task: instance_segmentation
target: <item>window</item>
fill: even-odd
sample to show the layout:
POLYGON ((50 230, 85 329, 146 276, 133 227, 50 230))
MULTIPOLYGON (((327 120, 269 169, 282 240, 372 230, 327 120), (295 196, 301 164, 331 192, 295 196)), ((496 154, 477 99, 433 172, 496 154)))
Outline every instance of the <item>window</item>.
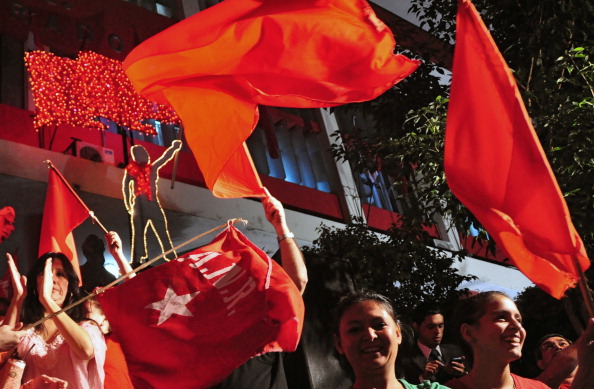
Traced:
POLYGON ((261 119, 253 133, 246 142, 257 170, 261 174, 266 175, 289 182, 330 193, 331 189, 329 177, 329 168, 326 161, 327 147, 327 135, 322 131, 313 109, 283 109, 268 107, 261 107, 261 119))
POLYGON ((406 206, 401 200, 397 198, 393 184, 390 179, 385 176, 382 172, 377 171, 371 172, 368 170, 364 173, 354 173, 361 202, 370 205, 387 210, 392 212, 396 212, 401 214, 405 213, 406 206))
POLYGON ((368 116, 364 116, 355 110, 345 107, 345 109, 336 109, 335 114, 342 138, 344 147, 351 163, 352 171, 361 203, 369 205, 389 211, 404 214, 409 205, 402 199, 408 194, 408 189, 402 185, 395 185, 395 181, 381 170, 381 162, 373 153, 373 148, 369 146, 368 136, 374 135, 375 131, 374 120, 368 116), (351 158, 357 160, 352 162, 351 158))
POLYGON ((155 12, 161 15, 172 18, 175 14, 175 0, 123 0, 136 5, 150 11, 155 12))
MULTIPOLYGON (((132 131, 132 135, 133 139, 147 142, 162 146, 168 146, 176 139, 178 139, 180 130, 179 126, 171 124, 165 124, 153 119, 149 119, 144 121, 155 128, 156 134, 154 135, 147 134, 137 131, 132 131)), ((101 117, 97 119, 106 126, 106 131, 116 134, 119 133, 117 124, 111 120, 106 118, 101 117)))

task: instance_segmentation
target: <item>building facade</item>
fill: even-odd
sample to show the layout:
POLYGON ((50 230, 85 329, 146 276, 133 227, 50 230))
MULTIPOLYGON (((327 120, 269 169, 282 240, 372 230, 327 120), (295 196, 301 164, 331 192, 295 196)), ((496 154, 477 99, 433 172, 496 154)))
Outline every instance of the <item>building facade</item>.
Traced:
MULTIPOLYGON (((108 229, 118 231, 129 249, 130 231, 128 217, 122 198, 122 180, 131 144, 141 144, 156 158, 175 139, 181 136, 179 127, 152 121, 157 135, 145 135, 130 131, 102 118, 96 118, 107 126, 105 130, 64 125, 44 127, 36 131, 33 126, 34 104, 23 57, 30 50, 46 50, 62 57, 74 59, 79 51, 92 51, 116 60, 123 60, 130 50, 144 40, 180 20, 216 3, 208 0, 102 0, 52 1, 2 0, 0 15, 0 207, 9 205, 16 209, 15 233, 0 246, 0 251, 18 254, 22 271, 36 258, 48 172, 44 160, 51 160, 108 229)), ((263 107, 261 121, 247 143, 264 185, 286 206, 289 224, 301 245, 309 245, 317 236, 316 229, 321 223, 339 227, 356 216, 366 218, 369 225, 379 231, 389 228, 403 210, 393 193, 388 179, 377 172, 355 175, 347 163, 336 163, 328 151, 333 133, 354 119, 322 109, 294 109, 263 107)), ((218 200, 206 189, 200 172, 189 150, 181 150, 178 161, 162 168, 158 193, 168 218, 173 244, 177 245, 232 218, 242 218, 248 221, 247 226, 241 227, 250 240, 270 254, 276 252, 277 246, 273 228, 266 222, 260 202, 252 199, 218 200)), ((478 290, 496 288, 515 294, 531 283, 516 270, 493 262, 469 258, 458 266, 461 272, 479 276, 479 283, 465 286, 478 290)), ((400 41, 415 47, 415 39, 432 39, 415 25, 384 9, 376 7, 378 13, 393 29, 410 32, 400 41)), ((459 233, 449 228, 443 220, 436 220, 434 235, 436 248, 456 251, 464 242, 459 233)), ((74 232, 79 245, 89 235, 102 235, 101 229, 87 221, 74 232)), ((183 252, 209 241, 211 236, 177 251, 183 252)), ((116 272, 112 259, 105 253, 108 270, 116 272)), ((153 241, 150 254, 155 255, 160 251, 153 241)), ((442 49, 442 61, 447 65, 447 49, 442 49)), ((84 262, 82 250, 78 256, 84 262)))

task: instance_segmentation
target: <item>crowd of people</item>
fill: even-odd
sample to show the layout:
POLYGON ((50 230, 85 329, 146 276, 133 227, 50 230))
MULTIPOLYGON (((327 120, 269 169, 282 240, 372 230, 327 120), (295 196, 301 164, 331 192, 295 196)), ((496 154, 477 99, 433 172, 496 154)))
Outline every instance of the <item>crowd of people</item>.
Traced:
MULTIPOLYGON (((594 363, 594 319, 590 319, 584 332, 574 344, 562 335, 550 334, 539 340, 536 352, 537 365, 543 372, 535 379, 524 378, 511 373, 510 363, 521 358, 526 332, 522 325, 522 317, 512 299, 500 292, 485 292, 461 299, 452 319, 461 346, 443 343, 445 323, 444 315, 438 306, 423 304, 418 307, 411 323, 416 335, 410 347, 403 347, 403 326, 394 307, 388 298, 374 292, 360 291, 344 296, 335 308, 334 343, 338 354, 345 358, 352 370, 352 389, 493 389, 590 388, 594 379, 594 369, 586 368, 594 363)), ((12 298, 0 326, 1 363, 6 367, 10 358, 18 358, 26 362, 21 381, 23 388, 134 388, 126 367, 125 357, 98 302, 92 298, 84 304, 74 304, 85 294, 79 286, 79 279, 69 259, 62 253, 47 253, 40 257, 25 276, 21 276, 10 254, 7 260, 13 288, 12 298)), ((217 385, 216 389, 233 388, 288 388, 280 354, 271 353, 252 358, 217 385)), ((282 204, 272 196, 263 200, 264 213, 277 232, 283 268, 302 294, 308 280, 304 259, 288 227, 282 204)), ((121 274, 128 274, 132 270, 122 251, 122 243, 116 232, 110 232, 105 237, 107 247, 117 262, 121 274)), ((94 242, 99 249, 93 251, 101 257, 102 245, 94 242)))
MULTIPOLYGON (((338 352, 346 357, 355 374, 352 389, 382 388, 387 389, 437 389, 441 388, 464 389, 527 389, 558 388, 561 383, 551 387, 541 381, 524 378, 511 373, 510 363, 520 358, 526 334, 522 324, 522 317, 515 304, 508 296, 499 292, 484 292, 461 300, 454 314, 457 332, 465 349, 467 359, 464 370, 444 384, 425 380, 416 385, 411 384, 404 379, 398 379, 395 368, 402 339, 401 324, 390 301, 382 295, 370 292, 358 292, 345 297, 340 301, 336 312, 335 341, 338 352)), ((578 366, 568 370, 567 358, 555 365, 555 373, 570 370, 571 380, 570 388, 591 388, 594 371, 590 367, 594 361, 594 319, 590 319, 584 332, 576 343, 578 366)), ((561 350, 564 344, 549 346, 543 341, 539 347, 561 350)), ((441 369, 445 369, 446 362, 437 362, 441 369)), ((434 365, 428 358, 426 364, 434 365)))

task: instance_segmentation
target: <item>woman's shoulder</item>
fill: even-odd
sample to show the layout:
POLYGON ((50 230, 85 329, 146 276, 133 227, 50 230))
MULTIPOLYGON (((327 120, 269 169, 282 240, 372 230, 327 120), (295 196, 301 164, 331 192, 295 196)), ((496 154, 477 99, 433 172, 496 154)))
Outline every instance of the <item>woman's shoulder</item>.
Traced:
POLYGON ((512 377, 514 381, 515 387, 518 389, 550 389, 550 387, 543 383, 543 382, 518 376, 512 373, 512 377))
POLYGON ((437 382, 423 381, 422 383, 415 385, 413 385, 409 383, 404 380, 399 380, 404 387, 406 389, 450 389, 446 386, 441 385, 437 382))
POLYGON ((79 326, 84 327, 91 327, 100 328, 98 324, 95 320, 91 319, 85 319, 78 322, 79 326))
POLYGON ((78 321, 78 325, 82 327, 88 331, 89 330, 102 332, 99 325, 95 320, 89 319, 85 319, 79 322, 78 321))
POLYGON ((83 328, 92 338, 95 337, 99 338, 104 339, 104 336, 98 324, 93 320, 84 320, 80 322, 79 321, 79 326, 83 328))
MULTIPOLYGON (((514 385, 516 389, 550 389, 550 387, 543 383, 539 381, 518 376, 514 374, 511 374, 514 381, 514 385)), ((455 379, 451 380, 446 383, 446 387, 453 389, 473 389, 465 383, 463 378, 461 379, 455 379)))

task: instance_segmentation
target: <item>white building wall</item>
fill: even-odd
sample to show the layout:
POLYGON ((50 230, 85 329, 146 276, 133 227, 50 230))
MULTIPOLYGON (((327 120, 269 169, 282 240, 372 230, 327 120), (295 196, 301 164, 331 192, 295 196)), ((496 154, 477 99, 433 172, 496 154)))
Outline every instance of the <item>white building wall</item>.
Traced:
MULTIPOLYGON (((260 201, 248 199, 217 199, 207 189, 178 182, 171 188, 171 181, 164 179, 159 180, 159 193, 163 208, 182 214, 176 219, 184 223, 184 235, 188 236, 197 235, 234 218, 242 218, 248 221, 248 226, 237 225, 255 245, 272 255, 277 249, 276 236, 272 226, 266 221, 260 201)), ((3 140, 0 140, 0 174, 19 177, 44 183, 48 177, 48 169, 43 161, 49 158, 72 185, 85 192, 122 200, 121 183, 124 170, 113 166, 89 161, 84 159, 3 140)), ((532 284, 516 269, 490 263, 472 258, 468 258, 454 266, 463 274, 471 274, 479 277, 478 281, 462 286, 475 290, 499 289, 513 296, 532 284)), ((316 228, 322 223, 334 227, 342 227, 344 224, 287 209, 287 220, 300 245, 309 245, 317 236, 316 228)), ((108 229, 113 229, 126 236, 126 225, 110 225, 107 221, 102 221, 108 229)), ((101 231, 95 226, 88 222, 80 228, 88 232, 94 228, 94 233, 100 235, 101 231)), ((174 245, 182 243, 186 238, 172 237, 174 245)), ((343 170, 346 185, 352 185, 348 183, 349 171, 343 170)), ((5 190, 0 188, 0 201, 5 190)), ((80 259, 84 262, 84 256, 79 252, 80 259)), ((103 215, 97 214, 101 221, 103 215)), ((208 242, 212 236, 202 243, 208 242)))

